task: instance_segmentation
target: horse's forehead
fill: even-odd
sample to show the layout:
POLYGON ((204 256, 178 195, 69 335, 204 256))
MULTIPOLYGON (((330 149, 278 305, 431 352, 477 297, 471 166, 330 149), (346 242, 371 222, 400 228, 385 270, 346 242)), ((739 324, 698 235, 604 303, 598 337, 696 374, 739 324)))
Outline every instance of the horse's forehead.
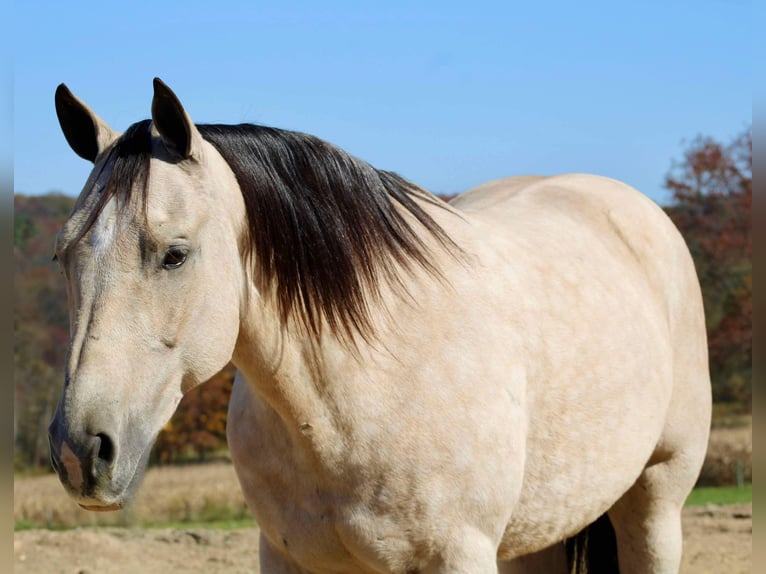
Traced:
POLYGON ((177 163, 168 162, 154 157, 151 161, 145 197, 146 203, 146 224, 151 229, 161 228, 169 224, 188 226, 195 226, 206 217, 207 211, 202 191, 205 186, 204 179, 206 175, 203 169, 196 166, 186 166, 182 167, 177 163))
POLYGON ((210 169, 209 162, 175 162, 165 149, 154 143, 152 153, 148 160, 148 169, 145 181, 132 181, 110 182, 114 165, 109 161, 94 167, 72 213, 57 236, 57 251, 67 251, 83 240, 98 253, 104 254, 111 247, 133 242, 140 237, 151 237, 160 241, 167 236, 191 236, 210 215, 210 206, 206 200, 206 191, 215 180, 215 169, 210 169), (118 193, 119 199, 113 196, 102 205, 101 197, 108 184, 131 190, 118 193), (91 225, 87 223, 96 209, 100 212, 91 225), (89 225, 89 231, 83 236, 82 231, 85 225, 89 225))

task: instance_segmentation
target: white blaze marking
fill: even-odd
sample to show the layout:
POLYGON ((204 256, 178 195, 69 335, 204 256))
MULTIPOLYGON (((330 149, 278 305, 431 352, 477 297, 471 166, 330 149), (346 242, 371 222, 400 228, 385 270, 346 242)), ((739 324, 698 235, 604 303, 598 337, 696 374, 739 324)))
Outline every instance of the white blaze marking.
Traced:
POLYGON ((116 222, 116 201, 112 197, 106 204, 94 225, 91 234, 91 241, 96 257, 106 252, 115 240, 117 227, 116 222))

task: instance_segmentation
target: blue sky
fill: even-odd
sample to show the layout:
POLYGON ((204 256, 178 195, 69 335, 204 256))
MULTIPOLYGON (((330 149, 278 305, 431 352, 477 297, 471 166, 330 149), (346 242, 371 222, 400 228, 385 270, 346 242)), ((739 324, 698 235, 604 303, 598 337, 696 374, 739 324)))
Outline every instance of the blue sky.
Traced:
POLYGON ((661 183, 673 160, 681 157, 684 142, 701 133, 727 141, 750 124, 752 112, 752 4, 730 0, 615 2, 344 2, 185 2, 24 2, 15 5, 14 108, 14 184, 16 193, 43 193, 54 190, 77 195, 91 166, 70 151, 59 129, 53 102, 54 88, 63 81, 118 131, 149 115, 153 76, 159 76, 177 93, 195 122, 251 122, 312 133, 381 168, 393 170, 436 193, 455 193, 495 178, 530 173, 593 172, 626 181, 661 203, 668 199, 661 183))

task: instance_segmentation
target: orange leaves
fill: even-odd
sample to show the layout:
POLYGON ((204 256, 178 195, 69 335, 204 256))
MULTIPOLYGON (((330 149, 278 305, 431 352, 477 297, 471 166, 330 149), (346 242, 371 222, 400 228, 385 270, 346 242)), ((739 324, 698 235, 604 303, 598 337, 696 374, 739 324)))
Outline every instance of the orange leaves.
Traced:
POLYGON ((159 435, 153 452, 153 461, 163 463, 193 460, 200 461, 226 449, 226 427, 228 403, 232 388, 235 370, 233 365, 229 365, 210 380, 186 393, 172 418, 159 435))
POLYGON ((749 409, 752 401, 751 382, 752 370, 752 252, 751 214, 752 198, 752 132, 750 127, 726 146, 708 137, 698 137, 685 152, 683 161, 675 165, 666 179, 666 187, 673 192, 674 203, 666 209, 684 236, 693 256, 702 287, 707 319, 711 374, 715 401, 740 403, 749 409))

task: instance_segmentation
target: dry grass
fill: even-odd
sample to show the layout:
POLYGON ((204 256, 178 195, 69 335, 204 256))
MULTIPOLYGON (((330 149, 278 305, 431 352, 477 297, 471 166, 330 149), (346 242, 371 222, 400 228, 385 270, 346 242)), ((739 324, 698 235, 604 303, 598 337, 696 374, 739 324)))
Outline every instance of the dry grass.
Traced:
POLYGON ((132 507, 121 511, 106 513, 95 513, 83 510, 67 496, 55 475, 49 475, 16 479, 14 483, 14 513, 16 524, 22 526, 66 527, 81 526, 117 526, 147 525, 177 522, 242 519, 249 516, 233 467, 230 463, 211 463, 211 464, 153 468, 149 470, 132 507))
POLYGON ((739 426, 731 428, 714 428, 711 432, 707 455, 698 484, 702 486, 718 486, 722 485, 733 486, 738 484, 738 478, 747 483, 752 483, 752 424, 745 426, 739 426))

